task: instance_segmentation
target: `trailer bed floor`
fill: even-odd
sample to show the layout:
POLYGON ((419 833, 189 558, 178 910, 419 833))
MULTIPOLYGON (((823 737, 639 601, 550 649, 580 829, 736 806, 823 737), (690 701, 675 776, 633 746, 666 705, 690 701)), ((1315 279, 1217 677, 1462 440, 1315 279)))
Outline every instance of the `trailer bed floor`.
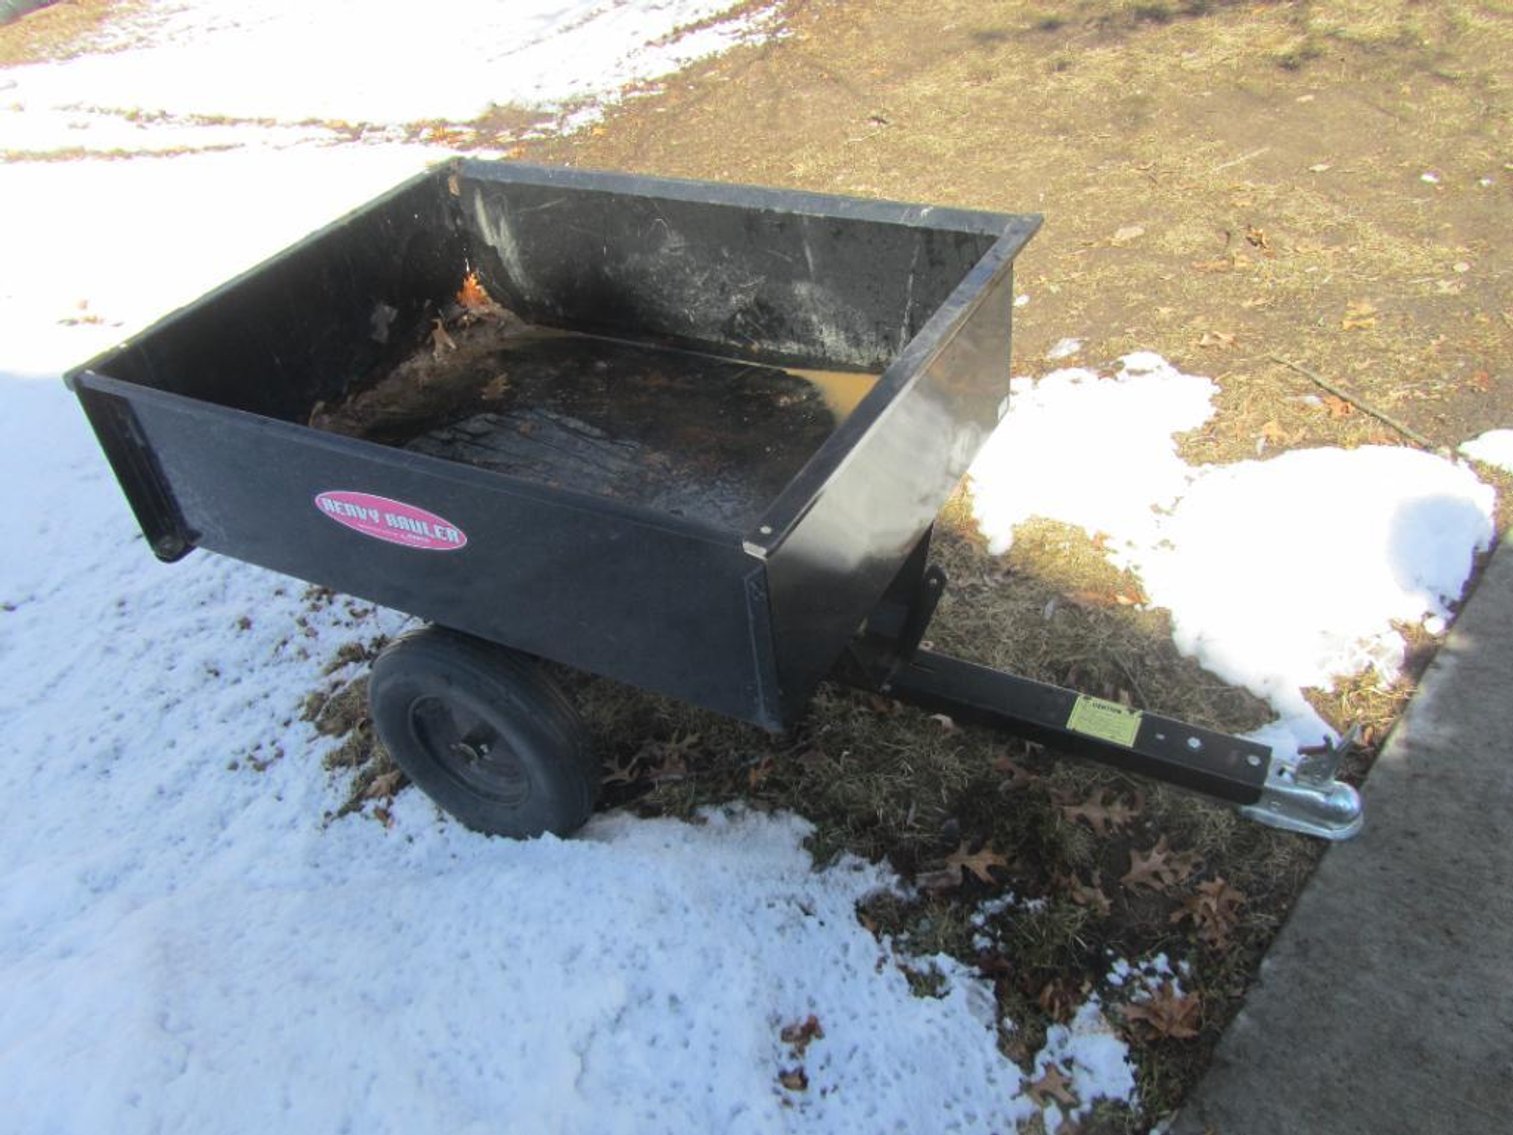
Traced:
POLYGON ((874 375, 798 371, 660 346, 532 327, 512 320, 473 323, 436 336, 381 380, 332 408, 317 406, 310 424, 549 485, 635 504, 740 532, 751 527, 876 379, 874 375))

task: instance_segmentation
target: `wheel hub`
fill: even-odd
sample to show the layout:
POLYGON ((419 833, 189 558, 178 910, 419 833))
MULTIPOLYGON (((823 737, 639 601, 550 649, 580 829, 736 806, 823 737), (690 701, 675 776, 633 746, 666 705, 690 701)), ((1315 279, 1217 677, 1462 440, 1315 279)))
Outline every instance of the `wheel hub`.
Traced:
POLYGON ((530 797, 532 785, 528 770, 505 738, 484 718, 461 705, 434 697, 416 699, 411 708, 411 723, 415 738, 450 776, 471 790, 507 806, 518 807, 530 797))

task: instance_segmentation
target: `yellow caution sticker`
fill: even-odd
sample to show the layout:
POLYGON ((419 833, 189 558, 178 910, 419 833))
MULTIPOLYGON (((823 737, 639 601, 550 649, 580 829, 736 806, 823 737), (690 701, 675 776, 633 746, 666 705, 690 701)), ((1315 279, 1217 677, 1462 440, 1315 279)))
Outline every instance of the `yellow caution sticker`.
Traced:
POLYGON ((1067 721, 1067 728, 1072 731, 1129 747, 1133 746, 1143 714, 1116 702, 1088 696, 1079 696, 1067 721))

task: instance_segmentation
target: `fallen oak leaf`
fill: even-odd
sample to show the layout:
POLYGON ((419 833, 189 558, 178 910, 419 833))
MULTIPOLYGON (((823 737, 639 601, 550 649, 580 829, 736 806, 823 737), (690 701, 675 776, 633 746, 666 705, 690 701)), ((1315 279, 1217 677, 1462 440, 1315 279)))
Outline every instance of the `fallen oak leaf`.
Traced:
POLYGON ((794 1057, 801 1057, 811 1041, 824 1038, 825 1034, 823 1028, 816 1015, 811 1014, 802 1022, 785 1026, 780 1033, 781 1040, 792 1047, 794 1057))
POLYGON ((990 872, 993 867, 1008 868, 1009 862, 1004 856, 993 850, 989 843, 976 852, 968 852, 965 840, 946 860, 947 869, 955 868, 959 872, 963 870, 969 871, 982 882, 991 884, 995 881, 990 872))
POLYGON ((402 771, 396 769, 376 776, 363 795, 363 799, 392 799, 407 783, 405 775, 402 771))
POLYGON ((1170 981, 1164 983, 1146 1000, 1124 1006, 1121 1011, 1127 1021, 1147 1027, 1157 1035, 1171 1039, 1190 1039, 1199 1035, 1202 1004, 1197 994, 1180 994, 1170 981))
POLYGON ((493 299, 479 280, 476 272, 468 272, 455 296, 456 301, 469 315, 501 317, 507 314, 504 308, 493 299))
POLYGON ((1027 1085, 1027 1093, 1039 1108, 1046 1108, 1049 1097, 1065 1107, 1076 1107, 1080 1102, 1078 1098, 1071 1090, 1071 1083, 1056 1063, 1049 1063, 1039 1079, 1027 1085))
POLYGON ((1276 419, 1270 419, 1260 428, 1258 452, 1265 449, 1267 445, 1276 446, 1284 448, 1297 440, 1301 435, 1293 435, 1288 433, 1276 419))
POLYGON ((1221 877, 1198 885, 1195 890, 1171 916, 1169 921, 1175 923, 1185 920, 1191 920, 1201 940, 1216 949, 1228 947, 1230 936, 1239 923, 1239 909, 1248 897, 1221 877))
POLYGON ((1326 409, 1331 420, 1343 419, 1350 416, 1355 412, 1355 408, 1349 401, 1333 394, 1325 394, 1321 400, 1321 405, 1326 409))
POLYGON ((1109 790, 1101 790, 1097 795, 1079 803, 1061 806, 1060 811, 1068 821, 1084 820, 1098 836, 1105 836, 1112 830, 1122 830, 1139 811, 1122 802, 1109 790))
POLYGON ((1119 881, 1128 888, 1143 887, 1156 891, 1165 891, 1184 881, 1195 872, 1200 861, 1195 852, 1174 852, 1168 845, 1166 836, 1162 836, 1154 847, 1146 851, 1130 850, 1130 869, 1119 881))
POLYGON ((1083 884, 1078 875, 1056 876, 1053 881, 1065 890, 1074 903, 1079 906, 1087 907, 1104 916, 1110 915, 1112 907, 1111 901, 1101 888, 1101 871, 1095 870, 1090 884, 1083 884))
POLYGON ((798 1092, 807 1090, 809 1083, 806 1071, 801 1065, 792 1069, 779 1071, 779 1081, 782 1087, 790 1091, 798 1092))

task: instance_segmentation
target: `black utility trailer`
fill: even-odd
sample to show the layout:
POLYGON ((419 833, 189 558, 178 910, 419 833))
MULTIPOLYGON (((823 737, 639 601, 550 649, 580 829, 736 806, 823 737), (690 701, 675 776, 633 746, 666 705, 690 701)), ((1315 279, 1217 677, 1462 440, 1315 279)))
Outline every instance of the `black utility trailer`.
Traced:
POLYGON ((1352 835, 1361 822, 1357 794, 1334 777, 1337 752, 1292 771, 1257 744, 921 650, 919 645, 946 579, 928 560, 933 519, 1006 409, 1015 260, 1040 218, 499 163, 458 161, 416 177, 68 375, 155 554, 167 562, 204 547, 414 614, 433 625, 395 640, 375 662, 369 688, 376 728, 402 768, 444 807, 477 829, 514 836, 573 829, 589 815, 599 775, 574 710, 534 663, 544 657, 780 731, 801 716, 818 683, 829 676, 963 719, 986 722, 1234 803, 1260 821, 1333 839, 1352 835), (476 356, 497 398, 463 405, 409 439, 344 436, 310 424, 429 340, 444 350, 446 306, 464 278, 538 332, 476 356))

